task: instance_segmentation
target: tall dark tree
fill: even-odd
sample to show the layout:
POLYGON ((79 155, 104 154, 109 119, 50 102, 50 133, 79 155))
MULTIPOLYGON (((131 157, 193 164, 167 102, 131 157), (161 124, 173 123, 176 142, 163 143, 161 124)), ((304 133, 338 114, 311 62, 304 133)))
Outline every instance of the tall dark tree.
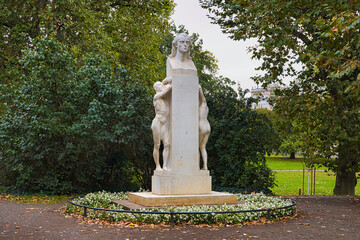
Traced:
POLYGON ((277 104, 284 109, 290 118, 294 119, 299 124, 311 151, 316 156, 328 158, 328 166, 336 172, 336 184, 334 190, 335 195, 346 194, 353 195, 357 181, 356 174, 359 170, 360 152, 360 129, 359 120, 360 66, 359 62, 360 42, 360 18, 359 13, 360 3, 354 0, 300 1, 233 0, 229 1, 217 0, 200 0, 202 6, 209 10, 214 22, 220 25, 224 32, 236 40, 251 38, 257 38, 259 45, 252 48, 253 58, 264 60, 260 69, 265 71, 265 75, 253 77, 256 82, 261 82, 265 85, 276 82, 281 82, 284 76, 294 77, 292 84, 283 92, 283 96, 277 104), (296 63, 301 63, 302 70, 293 69, 296 63))

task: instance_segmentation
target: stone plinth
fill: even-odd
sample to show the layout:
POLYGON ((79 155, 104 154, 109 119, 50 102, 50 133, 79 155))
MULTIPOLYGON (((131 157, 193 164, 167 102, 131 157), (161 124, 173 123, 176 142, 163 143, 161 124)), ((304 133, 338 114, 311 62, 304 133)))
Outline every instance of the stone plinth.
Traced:
POLYGON ((212 192, 208 194, 184 195, 158 195, 148 192, 139 192, 137 193, 129 193, 130 201, 140 205, 146 206, 161 207, 165 205, 169 206, 173 205, 177 206, 194 205, 203 204, 207 205, 232 204, 237 204, 237 196, 234 194, 216 192, 212 192))
POLYGON ((192 171, 192 174, 190 175, 179 174, 178 172, 166 171, 159 171, 155 170, 152 179, 152 193, 160 195, 164 195, 199 194, 211 194, 211 177, 208 170, 204 170, 192 171))
POLYGON ((170 146, 170 167, 171 171, 176 173, 179 175, 189 175, 196 174, 199 170, 199 81, 195 71, 184 69, 174 69, 172 73, 172 92, 170 114, 170 131, 171 135, 170 146))

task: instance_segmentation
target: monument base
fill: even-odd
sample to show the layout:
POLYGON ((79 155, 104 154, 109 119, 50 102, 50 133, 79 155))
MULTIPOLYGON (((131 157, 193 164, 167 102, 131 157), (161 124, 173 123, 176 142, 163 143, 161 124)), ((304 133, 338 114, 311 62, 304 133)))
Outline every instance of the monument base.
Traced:
POLYGON ((137 204, 150 207, 150 206, 157 207, 161 207, 165 205, 170 206, 175 205, 175 206, 198 205, 202 204, 207 205, 219 205, 226 204, 237 204, 237 197, 235 194, 216 192, 212 192, 209 194, 184 195, 158 195, 148 192, 139 192, 135 193, 129 193, 129 200, 137 204))
POLYGON ((199 170, 192 173, 188 175, 180 175, 177 173, 170 171, 161 171, 155 170, 152 179, 152 193, 162 195, 174 195, 178 194, 178 195, 201 194, 211 194, 211 177, 208 170, 199 170))

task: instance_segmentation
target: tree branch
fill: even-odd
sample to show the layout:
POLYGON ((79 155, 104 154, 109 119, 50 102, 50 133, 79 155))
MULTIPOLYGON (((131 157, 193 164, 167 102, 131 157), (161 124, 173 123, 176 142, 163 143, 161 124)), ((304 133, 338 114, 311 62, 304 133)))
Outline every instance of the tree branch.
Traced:
POLYGON ((120 0, 116 1, 114 3, 110 4, 111 7, 122 6, 129 7, 133 6, 130 4, 130 0, 120 0))
POLYGON ((4 22, 2 22, 1 25, 2 25, 9 28, 13 28, 14 26, 14 24, 11 25, 11 24, 4 22))
POLYGON ((307 45, 309 45, 313 42, 311 40, 302 33, 297 31, 293 31, 293 35, 300 39, 301 40, 307 45))

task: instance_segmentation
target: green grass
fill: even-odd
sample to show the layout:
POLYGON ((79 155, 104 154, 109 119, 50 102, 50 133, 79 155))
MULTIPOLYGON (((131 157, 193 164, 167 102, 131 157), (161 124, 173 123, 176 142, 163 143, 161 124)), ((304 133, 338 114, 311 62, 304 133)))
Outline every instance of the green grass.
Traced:
POLYGON ((303 169, 304 165, 303 160, 302 158, 292 159, 287 158, 283 157, 266 157, 266 161, 268 166, 273 170, 286 170, 303 169))
MULTIPOLYGON (((269 157, 266 157, 267 164, 271 169, 276 170, 296 170, 303 169, 305 166, 304 162, 304 158, 297 157, 296 159, 289 159, 289 157, 273 156, 269 157)), ((327 169, 324 167, 320 167, 317 169, 327 169)))
MULTIPOLYGON (((277 185, 272 190, 275 195, 299 195, 299 189, 302 188, 303 182, 303 171, 277 171, 275 176, 276 176, 277 185)), ((335 184, 335 175, 332 173, 327 173, 323 171, 316 171, 315 184, 315 195, 333 195, 333 191, 335 184)), ((305 171, 305 176, 304 187, 305 195, 307 195, 308 177, 308 173, 309 172, 305 171)), ((360 184, 355 187, 356 195, 360 195, 360 184)), ((309 186, 309 193, 311 191, 309 186)))
MULTIPOLYGON (((304 168, 303 160, 302 158, 292 159, 280 157, 266 157, 267 165, 273 170, 286 170, 284 171, 276 171, 275 178, 277 186, 275 186, 272 190, 275 195, 299 195, 299 189, 302 189, 303 185, 303 173, 302 169, 304 168), (298 171, 285 171, 287 170, 300 170, 298 171)), ((335 176, 333 172, 328 172, 322 171, 326 168, 320 168, 316 171, 315 186, 315 195, 333 195, 333 191, 335 184, 335 176)), ((308 172, 305 170, 304 189, 305 194, 307 194, 308 178, 308 172)), ((355 195, 360 195, 360 184, 357 184, 355 191, 355 195)), ((310 194, 310 187, 309 192, 310 194)))
POLYGON ((54 204, 66 201, 67 199, 71 197, 71 196, 64 195, 58 196, 60 195, 52 195, 50 196, 42 194, 26 194, 18 196, 17 196, 10 194, 0 194, 0 199, 10 200, 24 203, 35 204, 54 204))

